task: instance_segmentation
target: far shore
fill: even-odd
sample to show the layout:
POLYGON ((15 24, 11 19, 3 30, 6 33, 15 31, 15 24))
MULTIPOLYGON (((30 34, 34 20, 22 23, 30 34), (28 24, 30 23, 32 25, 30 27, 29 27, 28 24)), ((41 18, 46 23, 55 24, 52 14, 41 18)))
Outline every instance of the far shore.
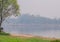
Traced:
POLYGON ((10 34, 11 36, 18 37, 30 38, 35 37, 36 38, 40 38, 50 40, 58 40, 56 39, 60 40, 60 38, 51 38, 49 37, 37 36, 29 34, 10 34))

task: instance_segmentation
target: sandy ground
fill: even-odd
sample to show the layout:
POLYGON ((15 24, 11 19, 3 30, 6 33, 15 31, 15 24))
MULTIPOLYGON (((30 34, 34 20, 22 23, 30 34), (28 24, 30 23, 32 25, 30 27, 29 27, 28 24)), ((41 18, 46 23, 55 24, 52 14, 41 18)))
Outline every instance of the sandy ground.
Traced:
POLYGON ((33 35, 27 34, 11 34, 11 36, 15 36, 22 37, 35 37, 33 35))
POLYGON ((11 36, 13 36, 17 37, 15 36, 19 37, 23 37, 26 38, 24 37, 28 38, 35 37, 36 38, 40 38, 48 40, 54 40, 59 39, 60 41, 60 38, 52 38, 40 36, 37 36, 29 34, 11 34, 11 36))

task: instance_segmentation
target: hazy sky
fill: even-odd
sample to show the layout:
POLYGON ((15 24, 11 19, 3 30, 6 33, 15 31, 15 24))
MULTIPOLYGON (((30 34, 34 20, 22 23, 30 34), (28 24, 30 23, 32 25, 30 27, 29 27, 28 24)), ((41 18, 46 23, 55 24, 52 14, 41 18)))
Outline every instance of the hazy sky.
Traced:
POLYGON ((18 0, 19 6, 20 4, 21 14, 25 13, 23 14, 27 13, 31 14, 38 15, 46 17, 55 18, 59 18, 60 16, 60 0, 18 0))

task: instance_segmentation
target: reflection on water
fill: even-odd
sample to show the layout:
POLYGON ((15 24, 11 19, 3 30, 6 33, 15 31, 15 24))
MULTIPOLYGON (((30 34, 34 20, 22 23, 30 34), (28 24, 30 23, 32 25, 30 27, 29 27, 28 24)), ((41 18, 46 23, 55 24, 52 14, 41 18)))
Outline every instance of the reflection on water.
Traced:
POLYGON ((33 35, 37 35, 37 36, 45 36, 45 37, 56 37, 56 38, 60 38, 60 29, 59 26, 57 26, 56 25, 54 26, 54 25, 52 26, 52 25, 48 26, 46 24, 45 25, 43 25, 42 24, 41 25, 39 24, 39 25, 26 25, 25 23, 24 25, 20 24, 19 25, 10 25, 10 24, 4 25, 4 30, 5 32, 9 32, 9 33, 18 33, 18 34, 21 34, 22 33, 22 34, 33 34, 33 35), (56 26, 56 27, 55 26, 56 26), (58 27, 58 28, 57 28, 58 27))

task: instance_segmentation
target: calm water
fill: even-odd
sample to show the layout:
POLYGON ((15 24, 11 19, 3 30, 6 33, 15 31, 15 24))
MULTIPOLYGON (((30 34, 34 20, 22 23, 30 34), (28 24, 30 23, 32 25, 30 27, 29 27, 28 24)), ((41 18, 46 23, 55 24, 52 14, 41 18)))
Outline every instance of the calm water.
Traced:
POLYGON ((14 24, 10 25, 12 24, 8 24, 3 26, 4 28, 5 33, 6 32, 13 33, 22 34, 20 33, 25 34, 31 34, 39 36, 51 37, 60 38, 60 25, 56 25, 52 24, 54 25, 50 24, 17 24, 19 25, 14 24))

